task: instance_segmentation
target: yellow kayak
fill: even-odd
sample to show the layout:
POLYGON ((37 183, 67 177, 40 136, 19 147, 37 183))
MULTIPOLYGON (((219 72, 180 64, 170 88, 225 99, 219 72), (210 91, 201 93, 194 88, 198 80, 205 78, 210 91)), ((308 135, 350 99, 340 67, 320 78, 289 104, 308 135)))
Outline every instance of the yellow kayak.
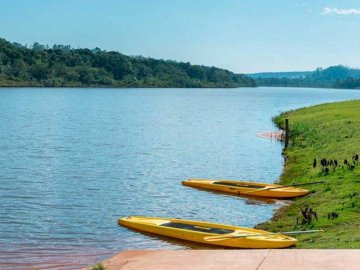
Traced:
POLYGON ((213 223, 197 221, 163 218, 134 216, 128 217, 120 218, 118 221, 119 225, 138 230, 160 235, 199 243, 234 248, 252 248, 256 249, 263 248, 285 248, 296 244, 298 240, 285 235, 277 234, 272 234, 266 231, 242 227, 233 226, 213 223))
POLYGON ((295 187, 283 186, 275 184, 262 183, 241 181, 223 180, 194 179, 190 179, 188 180, 182 181, 182 184, 188 186, 203 189, 211 190, 240 195, 251 196, 267 197, 272 198, 291 198, 296 197, 303 196, 309 193, 308 190, 295 187))

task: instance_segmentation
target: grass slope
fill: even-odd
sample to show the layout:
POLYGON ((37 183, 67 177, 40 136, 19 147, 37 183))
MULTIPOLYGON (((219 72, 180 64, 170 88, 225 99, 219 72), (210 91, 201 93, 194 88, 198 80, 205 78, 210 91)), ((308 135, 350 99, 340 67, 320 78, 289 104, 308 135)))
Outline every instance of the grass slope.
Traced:
POLYGON ((284 113, 273 119, 279 127, 283 127, 284 119, 289 117, 290 129, 290 143, 288 148, 284 150, 285 166, 281 179, 281 184, 287 184, 295 182, 308 182, 322 180, 329 180, 326 184, 306 186, 311 192, 308 196, 295 199, 292 205, 280 209, 276 214, 273 219, 265 223, 258 225, 259 228, 274 231, 282 231, 323 228, 325 233, 299 235, 299 248, 360 248, 360 164, 353 162, 352 157, 356 154, 360 154, 360 101, 352 101, 320 105, 284 113), (306 207, 311 208, 317 213, 318 219, 313 217, 311 221, 306 222, 301 211, 306 207), (324 158, 328 160, 338 160, 339 166, 321 166, 320 161, 324 158), (313 168, 313 159, 317 158, 317 167, 313 168), (345 158, 349 161, 349 165, 344 165, 345 158))

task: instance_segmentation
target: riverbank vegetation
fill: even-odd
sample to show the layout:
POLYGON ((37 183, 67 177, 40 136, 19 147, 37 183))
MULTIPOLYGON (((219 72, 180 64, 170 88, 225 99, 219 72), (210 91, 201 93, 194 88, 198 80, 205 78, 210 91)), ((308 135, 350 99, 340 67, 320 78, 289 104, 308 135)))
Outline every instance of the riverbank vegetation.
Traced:
POLYGON ((314 229, 325 229, 324 233, 309 235, 299 235, 299 248, 360 248, 360 165, 359 161, 360 147, 360 101, 351 101, 321 105, 284 113, 274 119, 278 126, 283 128, 284 118, 289 118, 291 135, 289 147, 284 150, 285 165, 281 180, 281 184, 301 183, 326 180, 325 184, 306 186, 312 192, 307 196, 296 199, 291 205, 281 208, 271 220, 257 227, 272 231, 284 231, 314 229))
POLYGON ((360 69, 349 68, 345 66, 340 65, 338 66, 333 66, 325 69, 319 68, 314 71, 306 72, 283 72, 275 73, 277 72, 264 73, 250 74, 251 77, 254 78, 258 86, 265 86, 288 87, 303 87, 326 88, 356 89, 360 89, 360 69))
POLYGON ((101 263, 99 263, 97 264, 92 267, 91 266, 91 270, 106 270, 103 264, 101 263))
POLYGON ((18 43, 12 43, 0 38, 0 87, 30 86, 35 87, 152 87, 171 87, 175 88, 192 87, 255 87, 254 79, 242 74, 236 74, 226 70, 214 67, 209 67, 173 61, 159 60, 137 56, 128 56, 112 51, 108 52, 98 48, 92 49, 74 49, 69 46, 57 45, 50 47, 35 43, 31 46, 24 46, 18 43))

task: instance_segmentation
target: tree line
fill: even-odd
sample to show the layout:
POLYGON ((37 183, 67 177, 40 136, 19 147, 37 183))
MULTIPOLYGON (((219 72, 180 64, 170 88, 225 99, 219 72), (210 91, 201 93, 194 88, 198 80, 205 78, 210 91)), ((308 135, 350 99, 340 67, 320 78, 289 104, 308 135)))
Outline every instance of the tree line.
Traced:
POLYGON ((68 45, 58 45, 51 46, 35 43, 31 46, 24 46, 18 43, 12 43, 0 38, 0 86, 29 86, 62 87, 168 87, 181 88, 210 87, 255 87, 255 80, 243 74, 236 74, 227 70, 223 69, 167 60, 159 60, 137 56, 127 56, 115 51, 106 51, 98 48, 92 49, 75 49, 68 45))

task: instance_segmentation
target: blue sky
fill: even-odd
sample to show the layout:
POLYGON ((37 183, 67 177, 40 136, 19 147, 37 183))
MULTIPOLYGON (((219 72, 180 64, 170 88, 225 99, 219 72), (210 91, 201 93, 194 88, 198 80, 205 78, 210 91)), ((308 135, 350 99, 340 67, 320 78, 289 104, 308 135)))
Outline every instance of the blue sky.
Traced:
POLYGON ((360 0, 309 0, 305 1, 287 0, 132 0, 0 0, 0 37, 13 41, 30 44, 37 41, 43 44, 70 44, 74 47, 98 47, 108 50, 115 50, 130 55, 140 55, 165 59, 170 59, 225 68, 237 72, 312 70, 319 67, 342 64, 354 67, 360 66, 360 0))

